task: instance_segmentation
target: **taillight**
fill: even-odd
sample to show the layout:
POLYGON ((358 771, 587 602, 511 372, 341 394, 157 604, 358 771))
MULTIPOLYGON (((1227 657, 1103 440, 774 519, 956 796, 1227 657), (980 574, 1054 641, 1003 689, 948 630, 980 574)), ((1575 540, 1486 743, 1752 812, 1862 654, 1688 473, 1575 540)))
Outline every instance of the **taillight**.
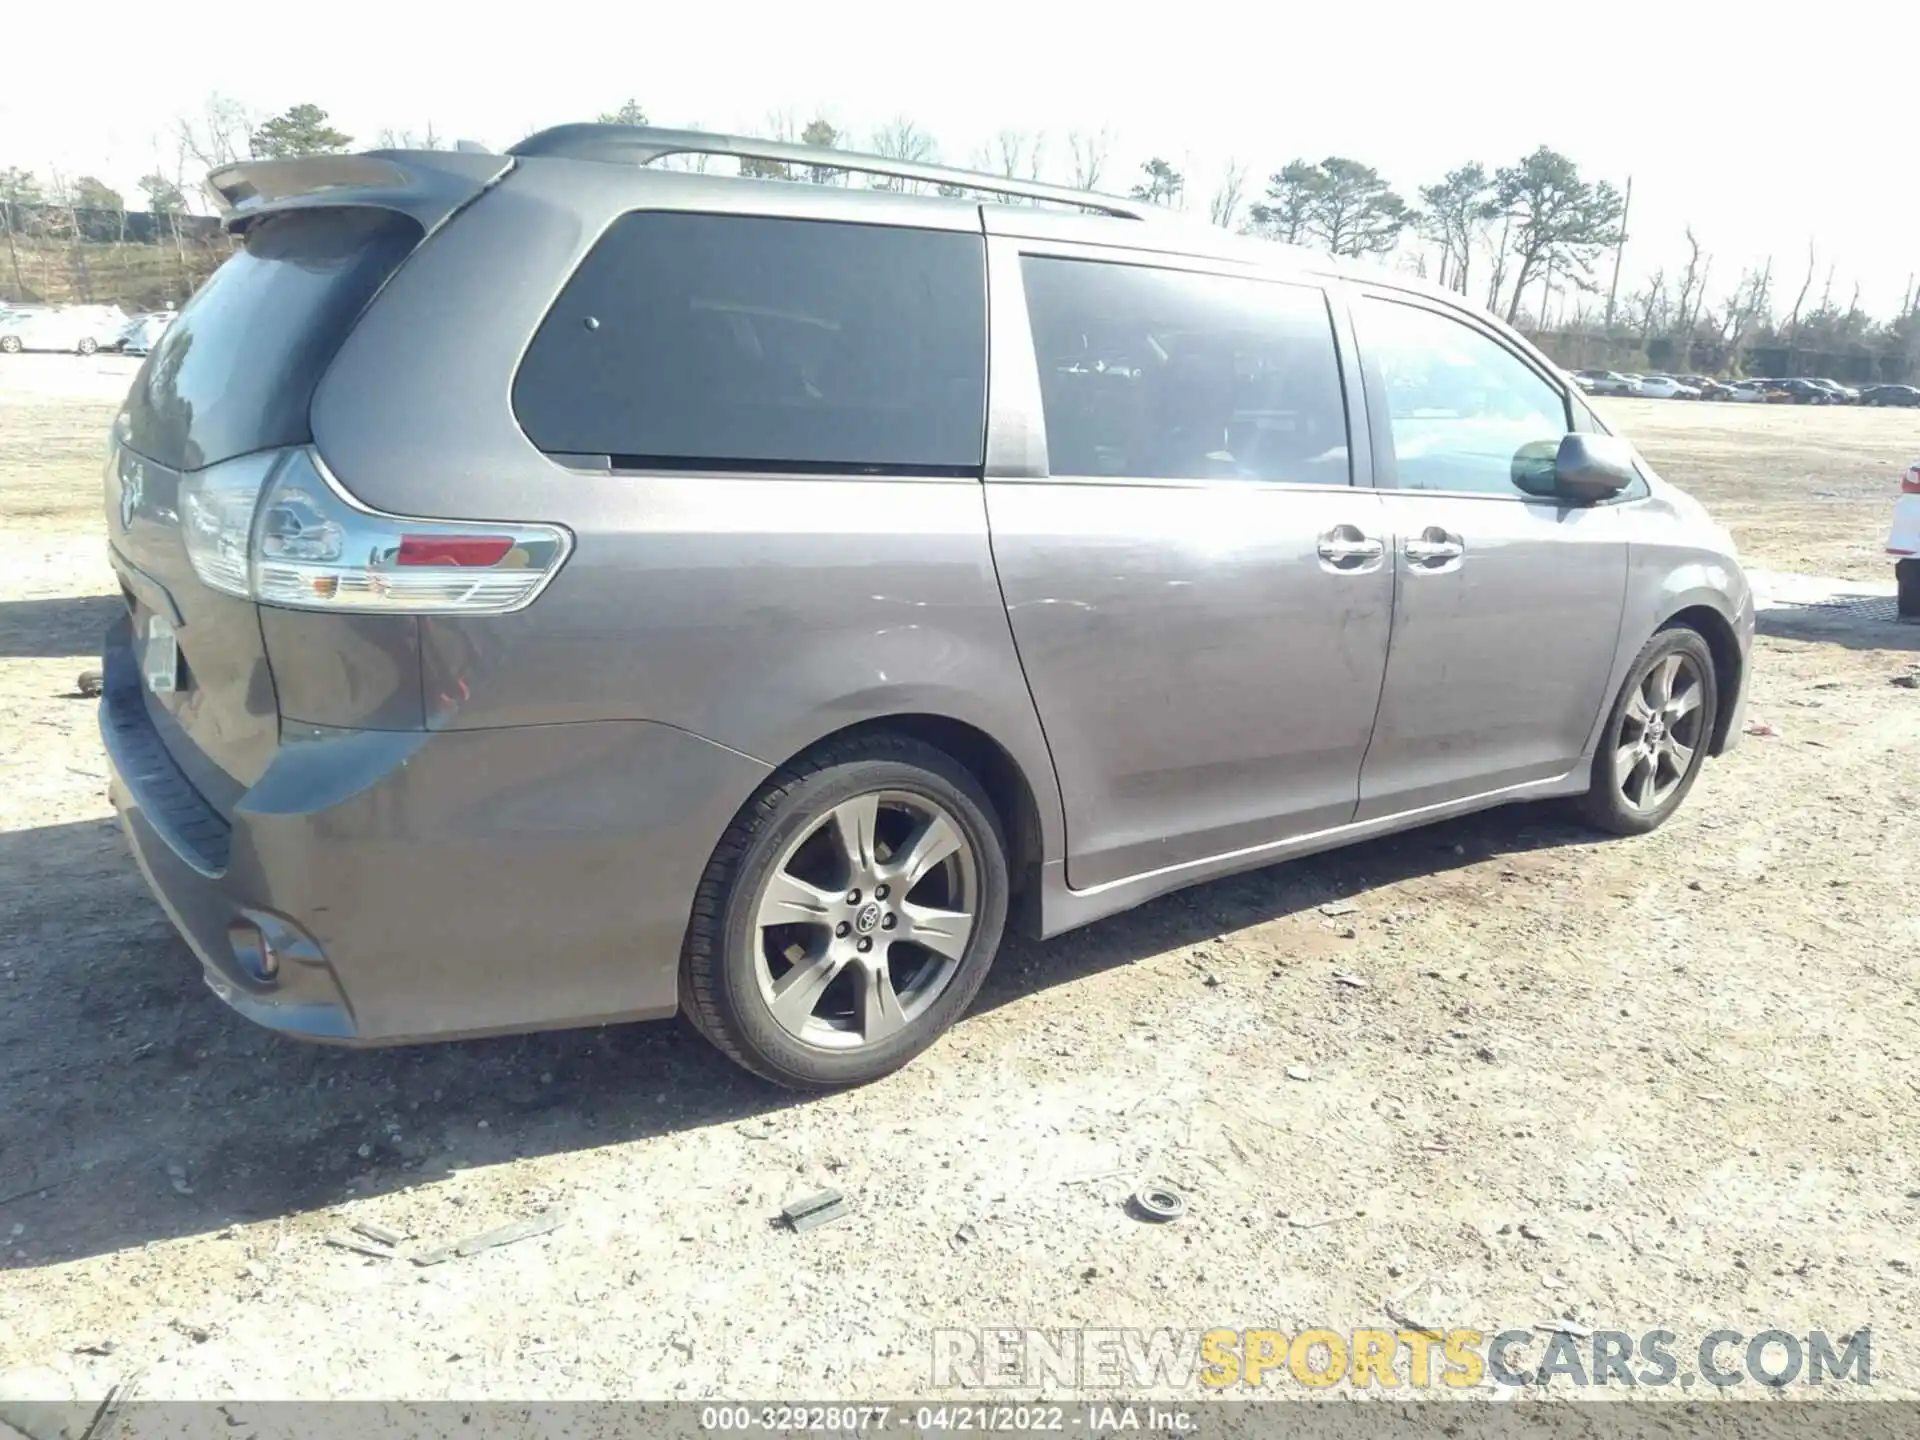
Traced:
POLYGON ((568 531, 545 524, 442 521, 393 517, 369 511, 348 496, 309 449, 253 455, 182 477, 180 488, 184 542, 194 571, 209 588, 274 606, 329 611, 506 614, 529 604, 564 563, 572 543, 568 531))
POLYGON ((1920 466, 1915 466, 1904 475, 1902 483, 1902 493, 1909 494, 1920 494, 1920 466))

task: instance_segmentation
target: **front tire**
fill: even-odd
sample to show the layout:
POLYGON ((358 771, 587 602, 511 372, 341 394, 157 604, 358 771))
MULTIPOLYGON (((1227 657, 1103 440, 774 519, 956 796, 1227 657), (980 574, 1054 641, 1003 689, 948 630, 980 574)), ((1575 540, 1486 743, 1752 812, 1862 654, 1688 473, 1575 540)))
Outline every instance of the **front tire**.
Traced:
POLYGON ((1717 717, 1717 680, 1712 654, 1702 635, 1688 627, 1658 631, 1637 656, 1610 712, 1593 760, 1589 791, 1579 802, 1584 817, 1599 829, 1618 835, 1643 835, 1665 822, 1686 798, 1706 757, 1717 717))
POLYGON ((880 735, 829 744, 774 773, 724 835, 698 887, 681 964, 682 1007, 696 1028, 738 1064, 776 1083, 800 1090, 866 1084, 908 1063, 962 1015, 990 969, 1004 929, 1009 889, 1005 844, 993 805, 974 777, 943 751, 907 736, 880 735))
POLYGON ((77 353, 84 357, 94 355, 98 348, 97 342, 91 337, 84 337, 77 343, 77 353))
POLYGON ((22 351, 22 343, 17 336, 0 336, 0 353, 17 354, 22 351))

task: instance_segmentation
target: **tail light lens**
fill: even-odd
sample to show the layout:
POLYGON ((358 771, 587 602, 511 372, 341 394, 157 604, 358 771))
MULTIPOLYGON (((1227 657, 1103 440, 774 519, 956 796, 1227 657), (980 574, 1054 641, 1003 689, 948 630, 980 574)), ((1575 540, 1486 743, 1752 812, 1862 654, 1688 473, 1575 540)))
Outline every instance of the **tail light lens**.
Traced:
POLYGON ((1920 466, 1915 466, 1904 475, 1902 483, 1902 493, 1909 494, 1920 494, 1920 466))
POLYGON ((572 541, 568 531, 552 525, 438 521, 392 517, 367 510, 346 494, 310 449, 252 455, 183 477, 181 488, 183 537, 194 571, 208 587, 264 604, 309 610, 402 613, 504 614, 529 605, 566 560, 572 541))

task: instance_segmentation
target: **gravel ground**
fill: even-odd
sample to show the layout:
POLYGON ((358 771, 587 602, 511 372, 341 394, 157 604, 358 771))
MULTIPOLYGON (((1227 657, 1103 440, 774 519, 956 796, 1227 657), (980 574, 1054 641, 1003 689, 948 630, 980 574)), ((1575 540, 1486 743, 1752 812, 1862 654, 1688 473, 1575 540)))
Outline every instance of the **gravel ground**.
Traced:
MULTIPOLYGON (((1920 629, 1790 604, 1764 612, 1750 717, 1772 727, 1709 768, 1679 816, 1652 837, 1601 842, 1544 808, 1508 810, 1199 888, 1061 939, 1006 952, 968 1020, 905 1073, 857 1092, 799 1101, 739 1074, 675 1022, 366 1054, 307 1047, 256 1030, 218 1004, 145 890, 109 817, 92 705, 72 692, 114 602, 101 552, 96 465, 127 361, 8 356, 0 366, 0 1338, 0 1371, 19 1394, 95 1394, 137 1372, 148 1397, 776 1397, 927 1394, 936 1326, 1379 1326, 1407 1316, 1436 1325, 1848 1331, 1871 1325, 1877 1394, 1920 1395, 1916 957, 1911 858, 1920 848, 1920 692, 1909 687, 1920 629), (565 1219, 544 1236, 426 1268, 327 1244, 370 1221, 428 1247, 545 1212, 565 1219), (798 1237, 768 1223, 788 1199, 829 1185, 848 1196, 848 1217, 798 1237), (1184 1188, 1191 1213, 1165 1227, 1137 1224, 1120 1202, 1149 1173, 1184 1188)), ((1885 582, 1882 540, 1898 468, 1920 457, 1920 423, 1906 413, 1619 403, 1609 408, 1662 468, 1731 520, 1753 565, 1885 582)))

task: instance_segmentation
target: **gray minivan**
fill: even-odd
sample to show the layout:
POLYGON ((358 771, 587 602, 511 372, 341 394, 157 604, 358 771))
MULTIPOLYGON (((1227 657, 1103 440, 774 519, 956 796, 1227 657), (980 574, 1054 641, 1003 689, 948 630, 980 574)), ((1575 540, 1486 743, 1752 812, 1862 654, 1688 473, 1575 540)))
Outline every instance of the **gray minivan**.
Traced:
POLYGON ((1607 431, 1563 373, 1461 298, 1403 277, 1230 236, 1124 200, 875 157, 683 132, 579 124, 538 133, 509 152, 392 152, 238 163, 210 177, 239 249, 155 344, 114 426, 104 499, 126 610, 108 638, 101 717, 117 804, 141 868, 223 999, 259 1023, 317 1040, 380 1043, 672 1015, 678 1009, 737 1062, 789 1086, 858 1083, 902 1065, 966 1010, 1011 920, 1049 936, 1192 883, 1501 803, 1567 796, 1611 832, 1651 830, 1739 732, 1754 610, 1728 534, 1607 431), (651 167, 678 152, 744 157, 756 179, 651 167))

